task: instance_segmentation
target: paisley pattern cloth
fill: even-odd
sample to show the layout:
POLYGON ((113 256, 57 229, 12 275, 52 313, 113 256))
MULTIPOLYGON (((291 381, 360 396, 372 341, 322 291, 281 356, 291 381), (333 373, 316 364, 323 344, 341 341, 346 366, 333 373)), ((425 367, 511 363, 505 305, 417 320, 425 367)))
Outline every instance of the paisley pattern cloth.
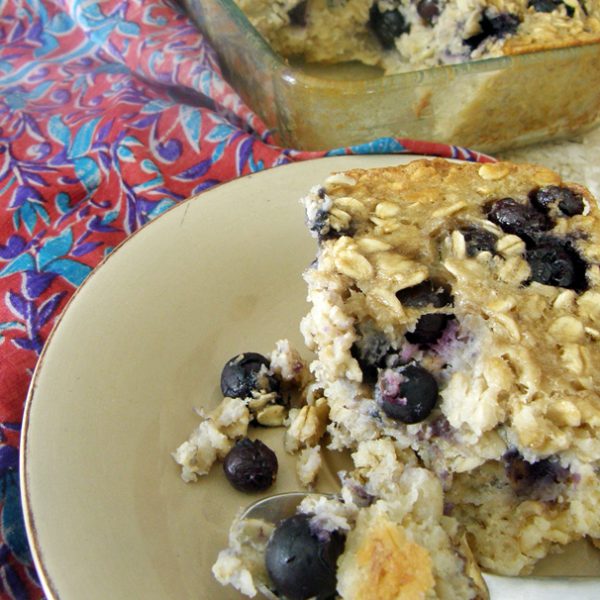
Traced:
POLYGON ((30 378, 49 330, 69 298, 98 262, 128 235, 186 197, 243 174, 325 154, 391 152, 425 153, 487 161, 487 157, 460 148, 396 139, 380 139, 359 147, 309 153, 276 147, 268 130, 223 78, 214 52, 177 5, 160 0, 0 0, 0 598, 20 599, 43 597, 29 551, 22 520, 18 481, 18 449, 23 407, 30 378))

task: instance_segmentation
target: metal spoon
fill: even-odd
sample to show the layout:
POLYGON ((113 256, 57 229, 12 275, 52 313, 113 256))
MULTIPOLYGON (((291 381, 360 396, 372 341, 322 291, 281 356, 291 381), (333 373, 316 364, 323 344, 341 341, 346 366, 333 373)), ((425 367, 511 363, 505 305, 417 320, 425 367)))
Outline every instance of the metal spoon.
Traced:
MULTIPOLYGON (((579 600, 600 600, 600 578, 596 577, 511 577, 482 573, 492 600, 566 600, 572 598, 579 600)), ((275 524, 285 518, 292 516, 303 499, 310 493, 304 492, 290 492, 273 495, 259 500, 249 505, 240 518, 260 519, 275 524)), ((258 582, 257 588, 262 595, 269 600, 282 600, 264 585, 258 582)))

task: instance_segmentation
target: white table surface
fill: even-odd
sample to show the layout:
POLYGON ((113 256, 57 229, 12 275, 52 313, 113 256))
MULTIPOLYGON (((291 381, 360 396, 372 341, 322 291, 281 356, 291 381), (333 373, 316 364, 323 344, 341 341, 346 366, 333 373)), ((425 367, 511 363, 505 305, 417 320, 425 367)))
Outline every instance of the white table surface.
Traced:
POLYGON ((589 188, 590 190, 600 202, 600 127, 580 137, 564 141, 533 146, 495 154, 496 158, 525 162, 531 162, 543 165, 556 170, 565 180, 579 183, 589 188))

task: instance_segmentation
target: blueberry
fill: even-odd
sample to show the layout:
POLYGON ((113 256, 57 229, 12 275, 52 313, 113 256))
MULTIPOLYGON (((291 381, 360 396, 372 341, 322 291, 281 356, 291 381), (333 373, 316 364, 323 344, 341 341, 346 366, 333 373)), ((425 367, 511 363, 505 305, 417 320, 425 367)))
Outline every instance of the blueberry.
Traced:
POLYGON ((396 296, 403 306, 415 308, 422 308, 430 305, 436 308, 440 308, 452 304, 453 300, 450 289, 446 284, 440 283, 430 280, 426 280, 419 284, 396 292, 396 296))
POLYGON ((237 442, 224 458, 223 467, 226 478, 235 489, 244 492, 257 492, 266 490, 273 484, 276 478, 278 469, 278 461, 274 452, 258 439, 253 441, 248 438, 243 438, 237 442))
POLYGON ((511 450, 504 455, 503 460, 506 474, 510 485, 517 496, 527 496, 537 499, 550 499, 556 495, 556 491, 552 489, 555 485, 565 482, 570 474, 569 470, 551 459, 543 459, 533 463, 527 462, 517 450, 511 450))
POLYGON ((409 424, 421 422, 429 415, 435 406, 438 398, 438 385, 432 374, 420 365, 410 364, 396 369, 386 369, 380 372, 375 391, 375 399, 386 415, 392 419, 409 424))
POLYGON ((318 210, 313 221, 310 225, 310 230, 316 233, 319 243, 325 240, 338 238, 344 235, 353 235, 354 231, 351 227, 349 227, 339 231, 333 228, 330 223, 330 213, 325 210, 318 210))
POLYGON ((434 419, 430 424, 430 433, 432 437, 436 437, 444 439, 451 440, 454 431, 452 427, 447 419, 444 415, 440 415, 440 416, 434 419))
POLYGON ((266 569, 278 595, 283 596, 288 600, 304 600, 315 597, 319 600, 335 598, 337 580, 336 575, 336 562, 343 550, 345 539, 338 531, 325 536, 317 536, 310 527, 310 515, 298 514, 279 523, 268 542, 265 555, 266 569))
POLYGON ((481 32, 465 40, 465 42, 471 49, 475 49, 484 41, 489 38, 494 38, 499 39, 515 33, 520 23, 519 17, 512 13, 501 13, 495 16, 490 16, 489 12, 484 10, 479 22, 481 32))
POLYGON ((465 240, 467 255, 471 257, 475 256, 481 252, 487 251, 493 254, 495 251, 497 239, 496 235, 486 230, 475 227, 466 227, 460 230, 465 240))
POLYGON ((518 28, 520 21, 518 15, 511 13, 501 13, 496 16, 490 17, 486 14, 484 14, 483 19, 486 24, 484 28, 489 29, 496 37, 501 38, 507 35, 514 34, 518 28))
POLYGON ((305 27, 307 23, 306 18, 307 0, 301 0, 298 4, 288 11, 288 16, 290 20, 290 24, 296 26, 305 27))
POLYGON ((434 18, 440 15, 440 11, 439 0, 419 0, 416 7, 417 12, 422 19, 428 24, 432 24, 434 18))
POLYGON ((410 31, 410 26, 405 20, 401 13, 396 10, 389 10, 381 12, 378 7, 375 1, 370 10, 369 23, 371 28, 380 42, 384 49, 392 49, 395 45, 395 39, 401 35, 410 31))
POLYGON ((374 383, 377 378, 377 371, 378 367, 382 367, 384 359, 392 349, 390 341, 384 333, 378 330, 371 324, 364 324, 358 331, 359 337, 351 348, 351 354, 358 362, 363 374, 363 381, 367 383, 374 383))
POLYGON ((567 187, 555 186, 547 186, 539 189, 531 194, 532 203, 541 210, 547 211, 553 206, 557 206, 561 213, 567 216, 572 216, 582 214, 584 209, 584 204, 582 196, 567 187))
POLYGON ((329 212, 325 210, 318 210, 313 221, 310 224, 310 230, 316 233, 319 239, 325 239, 328 234, 330 233, 329 212))
POLYGON ((453 319, 453 315, 438 313, 429 313, 421 316, 417 322, 414 331, 405 333, 406 338, 411 344, 426 345, 432 344, 440 338, 449 320, 453 319))
POLYGON ((562 5, 565 6, 567 16, 572 17, 574 13, 574 9, 570 6, 566 4, 561 0, 529 0, 527 6, 533 8, 537 12, 549 13, 554 11, 562 5))
POLYGON ((563 4, 562 0, 529 0, 527 4, 528 7, 532 7, 536 12, 540 12, 549 13, 553 11, 557 8, 562 4, 563 4))
POLYGON ((531 205, 518 202, 511 198, 504 198, 493 203, 490 208, 487 217, 492 222, 499 226, 504 232, 516 235, 523 238, 527 241, 535 239, 540 233, 549 229, 552 227, 552 221, 548 216, 538 211, 531 205))
POLYGON ((279 382, 272 376, 265 373, 262 367, 269 368, 270 364, 267 358, 260 354, 252 352, 248 352, 234 357, 227 362, 224 367, 221 374, 221 390, 224 396, 230 397, 243 398, 252 396, 252 391, 262 392, 266 393, 279 391, 279 382))
POLYGON ((588 287, 586 277, 586 263, 569 244, 550 238, 526 251, 526 259, 530 266, 531 272, 531 280, 547 285, 567 288, 582 292, 588 287))

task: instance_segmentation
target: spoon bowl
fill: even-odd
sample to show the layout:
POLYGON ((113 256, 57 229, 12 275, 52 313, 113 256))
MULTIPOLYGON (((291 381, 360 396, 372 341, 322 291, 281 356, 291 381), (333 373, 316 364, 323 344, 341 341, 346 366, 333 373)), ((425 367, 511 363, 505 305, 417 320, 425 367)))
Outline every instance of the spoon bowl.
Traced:
POLYGON ((310 495, 333 496, 333 494, 327 494, 316 492, 287 492, 268 496, 256 501, 248 506, 241 515, 240 519, 261 519, 270 523, 276 524, 283 519, 294 515, 297 508, 304 498, 310 495))

